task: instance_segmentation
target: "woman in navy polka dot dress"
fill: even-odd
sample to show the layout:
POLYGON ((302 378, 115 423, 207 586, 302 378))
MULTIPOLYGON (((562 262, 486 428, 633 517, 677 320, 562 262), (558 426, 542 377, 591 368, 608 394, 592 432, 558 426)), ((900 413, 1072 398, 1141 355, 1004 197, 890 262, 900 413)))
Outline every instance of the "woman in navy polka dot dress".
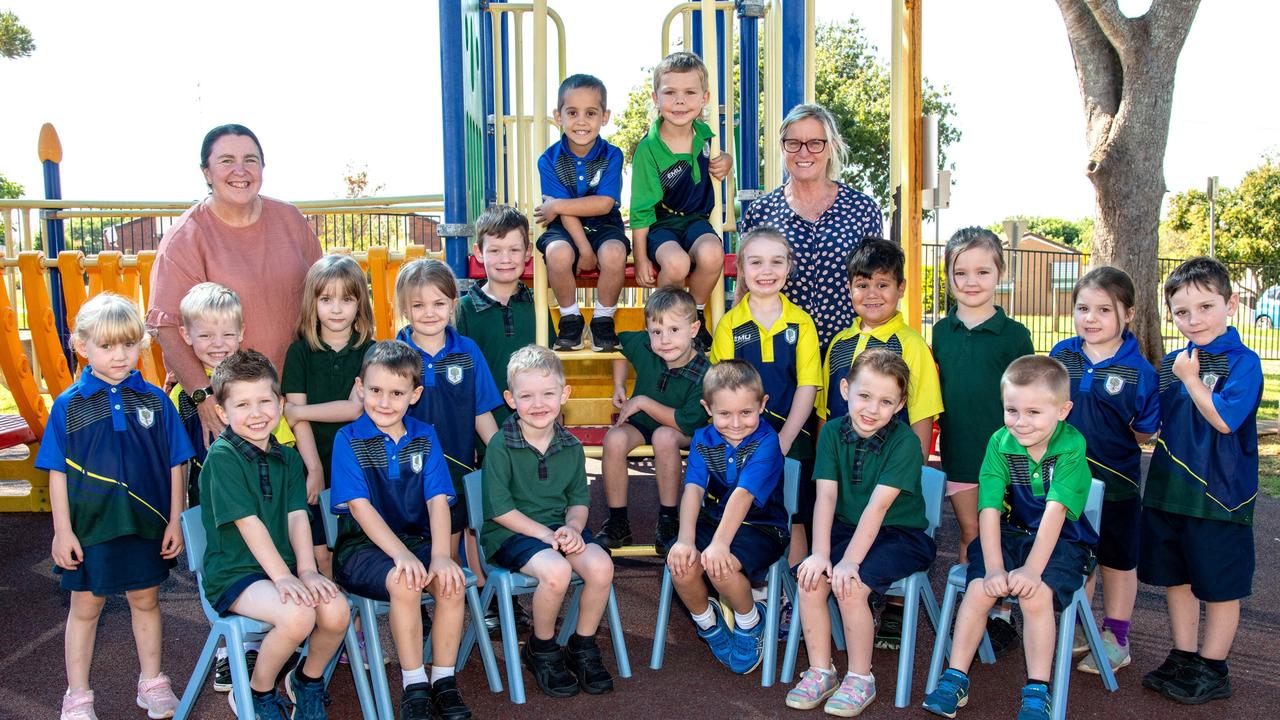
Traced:
POLYGON ((855 316, 849 296, 845 259, 865 238, 883 236, 883 220, 880 209, 872 198, 839 181, 846 150, 830 111, 816 104, 797 105, 783 121, 780 130, 783 159, 790 181, 750 204, 738 227, 742 234, 759 225, 771 225, 782 230, 794 250, 795 265, 783 294, 810 314, 817 327, 820 345, 825 348, 835 334, 851 325, 855 316))

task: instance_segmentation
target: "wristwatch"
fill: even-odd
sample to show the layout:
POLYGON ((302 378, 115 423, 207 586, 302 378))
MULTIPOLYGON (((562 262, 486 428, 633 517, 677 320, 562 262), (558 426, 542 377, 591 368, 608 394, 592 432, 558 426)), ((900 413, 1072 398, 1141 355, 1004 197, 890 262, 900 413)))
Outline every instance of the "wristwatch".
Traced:
POLYGON ((212 387, 205 387, 194 390, 189 394, 196 405, 200 405, 204 400, 213 395, 213 391, 212 387))

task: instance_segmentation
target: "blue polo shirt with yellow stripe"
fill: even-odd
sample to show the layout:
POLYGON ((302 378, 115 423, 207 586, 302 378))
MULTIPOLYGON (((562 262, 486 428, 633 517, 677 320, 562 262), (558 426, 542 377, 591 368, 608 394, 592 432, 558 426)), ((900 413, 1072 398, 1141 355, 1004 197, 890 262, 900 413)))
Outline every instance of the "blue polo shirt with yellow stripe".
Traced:
POLYGON ((1258 485, 1258 467, 1256 414, 1261 398, 1263 378, 1259 357, 1242 343, 1236 328, 1228 327, 1225 333, 1199 349, 1200 381, 1212 390, 1212 403, 1232 433, 1220 433, 1201 414, 1181 380, 1173 374, 1172 366, 1178 354, 1196 347, 1193 343, 1164 357, 1159 374, 1161 426, 1145 487, 1144 506, 1182 515, 1252 525, 1258 485))
POLYGON ((698 429, 692 438, 684 483, 701 487, 705 491, 699 521, 719 525, 728 502, 734 490, 741 488, 750 493, 753 501, 742 523, 764 529, 784 539, 789 533, 790 518, 784 503, 783 461, 776 432, 766 423, 762 423, 734 447, 711 425, 698 429))
MULTIPOLYGON (((812 386, 821 389, 823 385, 821 360, 815 324, 807 313, 780 294, 782 313, 770 327, 764 327, 751 315, 749 292, 721 318, 715 329, 710 359, 713 364, 726 359, 738 359, 750 363, 761 374, 767 399, 765 417, 775 431, 780 431, 791 411, 796 389, 801 386, 812 386)), ((813 458, 815 445, 814 426, 807 424, 796 439, 788 455, 796 459, 813 458)))
POLYGON ((1141 353, 1138 343, 1132 333, 1125 331, 1119 348, 1113 356, 1094 364, 1084 350, 1084 340, 1078 336, 1056 343, 1050 354, 1065 366, 1070 376, 1072 408, 1067 421, 1085 437, 1087 458, 1094 477, 1104 480, 1106 500, 1122 500, 1138 497, 1140 488, 1141 450, 1133 433, 1151 434, 1158 429, 1160 420, 1157 373, 1141 353))
POLYGON ((39 470, 65 472, 72 529, 83 548, 132 534, 147 539, 162 539, 170 518, 172 492, 171 471, 195 455, 175 408, 161 389, 146 382, 136 369, 114 386, 96 376, 86 366, 77 381, 55 399, 34 465, 39 470))
POLYGON ((452 505, 456 497, 436 432, 431 426, 406 415, 403 420, 405 433, 399 440, 394 440, 377 426, 367 414, 362 414, 358 419, 340 429, 334 440, 330 502, 334 513, 339 515, 339 532, 335 548, 335 563, 337 567, 358 550, 375 545, 349 513, 349 502, 358 499, 368 500, 390 529, 409 549, 432 541, 428 501, 443 494, 452 505))
POLYGON ((407 416, 432 425, 438 436, 456 494, 463 493, 462 478, 476 469, 476 441, 475 418, 498 407, 503 402, 483 355, 474 341, 460 334, 452 327, 445 327, 445 343, 437 353, 431 354, 417 346, 413 340, 411 327, 404 327, 396 337, 419 352, 423 368, 423 393, 417 402, 410 406, 407 416))
POLYGON ((837 334, 830 344, 823 367, 823 376, 826 382, 817 402, 819 415, 826 420, 837 419, 848 413, 847 403, 840 391, 840 381, 846 377, 854 359, 865 350, 873 348, 886 348, 903 358, 910 372, 906 405, 904 411, 908 424, 940 415, 944 410, 937 368, 931 352, 921 335, 908 325, 899 311, 883 325, 866 331, 862 330, 862 318, 855 319, 853 326, 837 334))

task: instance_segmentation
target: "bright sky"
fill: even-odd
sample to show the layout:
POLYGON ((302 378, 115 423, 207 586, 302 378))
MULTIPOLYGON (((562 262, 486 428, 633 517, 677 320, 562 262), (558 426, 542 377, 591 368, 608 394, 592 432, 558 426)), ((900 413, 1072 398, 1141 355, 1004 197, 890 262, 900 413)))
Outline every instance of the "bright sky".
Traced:
MULTIPOLYGON (((0 115, 0 171, 36 196, 43 191, 36 144, 40 124, 53 121, 63 141, 63 196, 76 199, 185 200, 206 192, 197 165, 200 138, 213 125, 237 121, 254 129, 264 144, 267 195, 299 200, 341 197, 346 165, 364 168, 387 196, 442 191, 438 27, 435 2, 309 3, 305 15, 293 4, 229 0, 219 3, 10 0, 5 4, 31 29, 38 47, 32 58, 0 61, 5 103, 0 115)), ((930 0, 924 4, 924 70, 935 86, 949 86, 964 138, 949 153, 956 166, 952 208, 943 214, 943 233, 960 224, 985 224, 1013 214, 1079 217, 1093 214, 1093 190, 1083 174, 1085 150, 1080 97, 1061 16, 1052 0, 930 0)), ((1280 24, 1280 4, 1204 2, 1181 57, 1165 176, 1172 191, 1203 186, 1208 174, 1232 185, 1270 149, 1280 128, 1280 96, 1260 90, 1258 69, 1272 66, 1273 29, 1280 24)), ((567 25, 569 72, 590 72, 603 78, 619 113, 628 89, 642 79, 640 68, 657 62, 661 21, 672 1, 632 0, 601 16, 599 0, 551 0, 567 25), (620 25, 609 32, 597 31, 608 22, 620 25)), ((817 0, 820 20, 837 20, 852 9, 883 56, 889 51, 889 1, 817 0)))

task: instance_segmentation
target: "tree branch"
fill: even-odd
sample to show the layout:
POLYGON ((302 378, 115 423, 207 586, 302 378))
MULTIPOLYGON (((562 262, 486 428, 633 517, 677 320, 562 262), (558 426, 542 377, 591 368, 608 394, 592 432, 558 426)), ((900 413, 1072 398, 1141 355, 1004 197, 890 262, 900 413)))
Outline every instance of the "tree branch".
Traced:
POLYGON ((1124 76, 1121 59, 1111 40, 1103 31, 1097 18, 1087 4, 1093 0, 1056 0, 1062 13, 1072 51, 1086 117, 1086 137, 1090 150, 1090 160, 1086 172, 1091 175, 1107 158, 1112 126, 1121 104, 1124 76))
POLYGON ((1113 48, 1123 55, 1132 51, 1132 26, 1134 21, 1124 16, 1119 9, 1117 0, 1084 0, 1100 29, 1105 34, 1113 48))
POLYGON ((1164 54, 1174 60, 1179 56, 1200 5, 1200 0, 1154 0, 1146 16, 1149 20, 1149 36, 1153 42, 1150 49, 1164 54))

